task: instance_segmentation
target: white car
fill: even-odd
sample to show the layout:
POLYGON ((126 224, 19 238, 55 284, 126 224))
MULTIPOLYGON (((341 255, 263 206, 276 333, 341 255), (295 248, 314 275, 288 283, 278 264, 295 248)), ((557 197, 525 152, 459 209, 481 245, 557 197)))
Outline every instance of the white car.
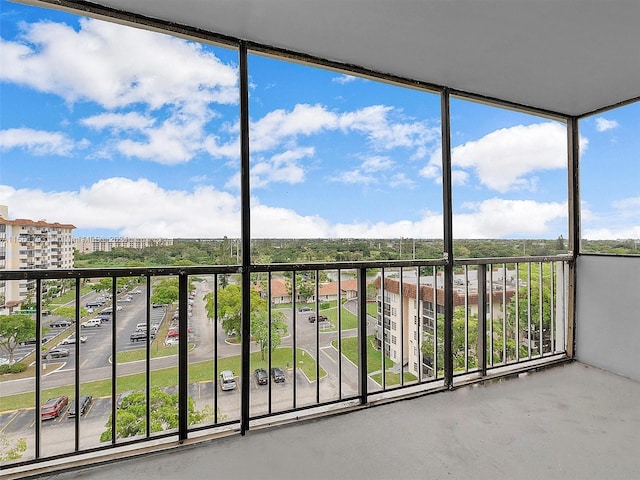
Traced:
POLYGON ((100 327, 102 323, 100 319, 95 318, 84 322, 81 324, 81 328, 98 327, 100 327))
POLYGON ((165 346, 178 345, 179 341, 179 338, 177 337, 167 337, 164 343, 165 346))
MULTIPOLYGON (((74 344, 76 343, 76 339, 74 335, 71 335, 66 338, 60 343, 61 345, 74 344)), ((80 339, 80 343, 85 343, 88 337, 84 336, 80 336, 79 339, 80 339)))

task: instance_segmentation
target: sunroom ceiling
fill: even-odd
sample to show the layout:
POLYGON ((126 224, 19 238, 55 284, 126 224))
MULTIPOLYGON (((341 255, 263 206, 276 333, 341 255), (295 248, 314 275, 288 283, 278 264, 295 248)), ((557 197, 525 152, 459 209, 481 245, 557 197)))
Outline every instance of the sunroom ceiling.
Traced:
MULTIPOLYGON (((92 3, 118 10, 228 36, 419 81, 569 115, 580 115, 640 96, 640 0, 630 0, 282 0, 100 0, 92 3)), ((82 8, 87 2, 44 0, 48 4, 82 8)))

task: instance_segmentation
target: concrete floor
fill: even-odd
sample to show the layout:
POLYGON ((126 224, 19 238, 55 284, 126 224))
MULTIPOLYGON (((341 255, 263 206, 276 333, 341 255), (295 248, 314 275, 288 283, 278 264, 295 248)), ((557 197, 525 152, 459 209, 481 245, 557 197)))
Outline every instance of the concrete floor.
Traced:
POLYGON ((202 444, 84 469, 44 476, 52 480, 81 479, 95 480, 132 479, 138 480, 203 479, 467 479, 640 479, 640 383, 577 362, 510 379, 398 402, 360 411, 250 432, 244 437, 235 435, 202 444))

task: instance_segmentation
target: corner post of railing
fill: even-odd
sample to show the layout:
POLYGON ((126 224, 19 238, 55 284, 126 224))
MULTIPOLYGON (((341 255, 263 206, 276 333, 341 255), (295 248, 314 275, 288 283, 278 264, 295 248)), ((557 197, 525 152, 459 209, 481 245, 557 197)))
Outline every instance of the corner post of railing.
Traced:
POLYGON ((482 376, 486 376, 487 372, 487 306, 486 287, 487 267, 484 263, 478 266, 477 274, 478 282, 478 324, 477 333, 478 337, 477 342, 478 368, 482 376))
POLYGON ((358 366, 359 380, 358 384, 359 389, 360 403, 364 406, 368 401, 368 386, 367 357, 367 318, 366 277, 366 268, 360 268, 358 278, 358 366))
POLYGON ((453 275, 454 263, 453 240, 452 197, 450 119, 450 92, 446 87, 441 94, 441 129, 443 192, 443 222, 444 254, 446 261, 444 268, 444 361, 445 388, 453 389, 453 275))
POLYGON ((579 172, 579 122, 577 117, 568 117, 567 122, 568 166, 568 188, 569 196, 568 200, 569 210, 569 237, 568 241, 569 252, 572 256, 569 266, 568 309, 566 348, 567 356, 571 358, 575 357, 575 331, 576 323, 575 319, 576 277, 576 259, 580 251, 580 241, 581 237, 580 224, 580 195, 579 172))
POLYGON ((242 259, 242 295, 241 318, 241 419, 240 432, 243 436, 249 428, 250 406, 250 313, 251 306, 250 301, 251 250, 250 207, 250 162, 249 129, 248 58, 248 47, 246 41, 239 41, 239 61, 240 125, 240 163, 241 227, 242 259))
POLYGON ((188 306, 188 276, 186 272, 180 271, 178 278, 178 302, 179 324, 178 330, 179 334, 178 349, 178 430, 180 444, 188 438, 188 306))

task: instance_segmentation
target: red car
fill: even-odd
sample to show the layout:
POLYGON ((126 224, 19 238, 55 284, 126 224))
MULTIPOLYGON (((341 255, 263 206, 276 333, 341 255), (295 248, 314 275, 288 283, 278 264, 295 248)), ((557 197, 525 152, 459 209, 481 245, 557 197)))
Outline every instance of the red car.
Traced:
POLYGON ((65 395, 49 399, 44 404, 41 409, 41 420, 52 419, 57 418, 62 412, 68 403, 68 396, 65 395))

